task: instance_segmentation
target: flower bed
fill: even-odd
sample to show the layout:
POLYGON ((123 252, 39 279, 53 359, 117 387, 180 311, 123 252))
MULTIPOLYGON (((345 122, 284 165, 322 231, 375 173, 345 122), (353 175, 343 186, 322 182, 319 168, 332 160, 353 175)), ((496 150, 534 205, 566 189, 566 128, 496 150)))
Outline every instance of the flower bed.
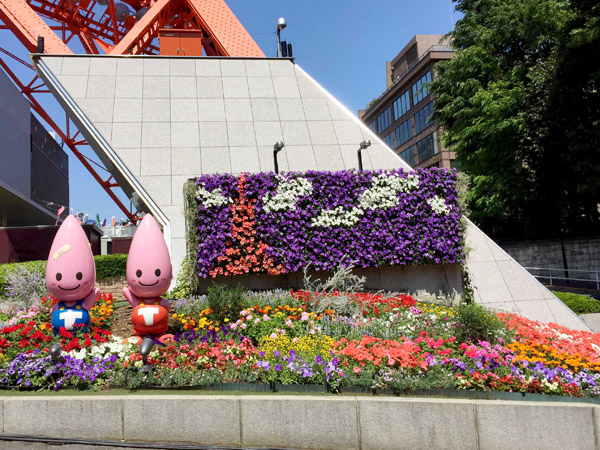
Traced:
POLYGON ((178 387, 208 385, 215 383, 263 383, 280 390, 282 385, 320 385, 332 392, 354 388, 401 393, 414 390, 431 389, 521 392, 594 397, 600 396, 600 335, 567 329, 554 324, 544 324, 513 315, 488 313, 476 304, 457 308, 420 303, 407 295, 331 292, 325 293, 279 291, 263 293, 244 293, 240 310, 215 315, 204 297, 175 303, 175 340, 165 345, 156 345, 148 357, 154 371, 147 374, 138 370, 143 364, 137 347, 121 337, 112 336, 108 328, 112 314, 112 298, 104 295, 92 314, 97 322, 85 336, 63 331, 55 338, 48 323, 48 310, 53 300, 46 297, 39 307, 13 315, 0 332, 0 387, 18 389, 105 388, 112 385, 126 386, 133 389, 144 386, 178 387), (61 342, 64 350, 61 358, 53 361, 47 352, 52 342, 61 342), (323 305, 336 305, 334 310, 323 305))
POLYGON ((459 211, 454 183, 455 175, 452 171, 433 169, 406 172, 399 169, 391 171, 292 172, 281 174, 267 173, 234 175, 203 175, 195 180, 195 197, 187 204, 196 209, 197 231, 194 241, 198 242, 198 273, 200 277, 254 273, 278 274, 303 270, 331 270, 346 262, 363 268, 400 265, 455 263, 461 260, 462 251, 459 211))

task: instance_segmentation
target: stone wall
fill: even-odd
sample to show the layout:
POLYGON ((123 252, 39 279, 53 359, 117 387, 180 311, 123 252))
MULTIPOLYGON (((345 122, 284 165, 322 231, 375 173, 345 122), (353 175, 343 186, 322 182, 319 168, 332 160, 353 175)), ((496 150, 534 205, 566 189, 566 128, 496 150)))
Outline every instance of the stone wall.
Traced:
POLYGON ((4 440, 16 435, 137 442, 195 443, 205 445, 318 449, 485 449, 599 449, 600 406, 587 403, 376 397, 355 396, 189 395, 172 395, 27 397, 23 396, 0 397, 0 419, 4 440), (150 418, 160 418, 160 426, 150 418))
MULTIPOLYGON (((559 240, 541 240, 537 241, 525 241, 514 243, 500 243, 500 246, 524 267, 533 267, 552 268, 563 269, 563 261, 561 245, 559 240)), ((600 237, 593 237, 589 238, 579 238, 565 239, 564 243, 567 265, 570 270, 600 271, 600 237)), ((591 276, 593 280, 594 275, 575 272, 569 275, 578 278, 586 278, 591 276)))

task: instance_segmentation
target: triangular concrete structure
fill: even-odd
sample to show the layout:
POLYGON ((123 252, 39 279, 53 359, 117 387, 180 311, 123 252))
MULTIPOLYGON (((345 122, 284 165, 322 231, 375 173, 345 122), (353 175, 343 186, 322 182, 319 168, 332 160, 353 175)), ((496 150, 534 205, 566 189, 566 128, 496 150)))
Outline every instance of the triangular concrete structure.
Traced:
MULTIPOLYGON (((364 169, 410 168, 357 118, 290 59, 229 58, 197 58, 146 56, 68 56, 34 55, 32 59, 38 73, 71 117, 97 154, 126 192, 162 224, 171 253, 174 269, 178 268, 185 255, 185 225, 183 209, 183 184, 189 178, 205 173, 235 173, 273 170, 273 144, 281 139, 286 148, 279 155, 280 170, 336 170, 357 168, 357 147, 364 138, 374 143, 363 154, 364 169)), ((475 289, 476 301, 497 309, 518 313, 535 320, 550 321, 575 329, 590 329, 578 317, 474 225, 470 224, 467 231, 467 244, 471 249, 466 263, 475 289)))

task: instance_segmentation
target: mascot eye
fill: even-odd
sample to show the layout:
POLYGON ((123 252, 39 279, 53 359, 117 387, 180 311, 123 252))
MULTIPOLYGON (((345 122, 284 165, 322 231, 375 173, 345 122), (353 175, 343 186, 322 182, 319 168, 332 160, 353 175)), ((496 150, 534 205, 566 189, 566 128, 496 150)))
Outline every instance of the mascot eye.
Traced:
POLYGON ((142 272, 139 268, 136 272, 137 277, 141 277, 142 276, 142 272))
POLYGON ((60 272, 56 274, 56 280, 59 281, 62 279, 62 275, 60 272))
POLYGON ((81 272, 77 272, 76 277, 77 280, 81 280, 83 276, 81 272))
POLYGON ((161 270, 157 268, 155 271, 155 274, 157 277, 161 275, 161 270))

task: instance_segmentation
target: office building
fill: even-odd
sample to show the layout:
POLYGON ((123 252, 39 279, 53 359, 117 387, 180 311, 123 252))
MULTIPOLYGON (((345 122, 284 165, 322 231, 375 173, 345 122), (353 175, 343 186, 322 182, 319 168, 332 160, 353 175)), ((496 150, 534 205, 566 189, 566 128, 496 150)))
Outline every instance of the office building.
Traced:
POLYGON ((435 76, 434 66, 437 62, 450 59, 454 54, 441 35, 415 35, 394 59, 386 64, 386 90, 363 110, 359 111, 359 118, 407 163, 416 168, 432 167, 455 168, 455 154, 442 147, 438 129, 435 122, 431 117, 433 113, 433 100, 428 85, 435 76))

